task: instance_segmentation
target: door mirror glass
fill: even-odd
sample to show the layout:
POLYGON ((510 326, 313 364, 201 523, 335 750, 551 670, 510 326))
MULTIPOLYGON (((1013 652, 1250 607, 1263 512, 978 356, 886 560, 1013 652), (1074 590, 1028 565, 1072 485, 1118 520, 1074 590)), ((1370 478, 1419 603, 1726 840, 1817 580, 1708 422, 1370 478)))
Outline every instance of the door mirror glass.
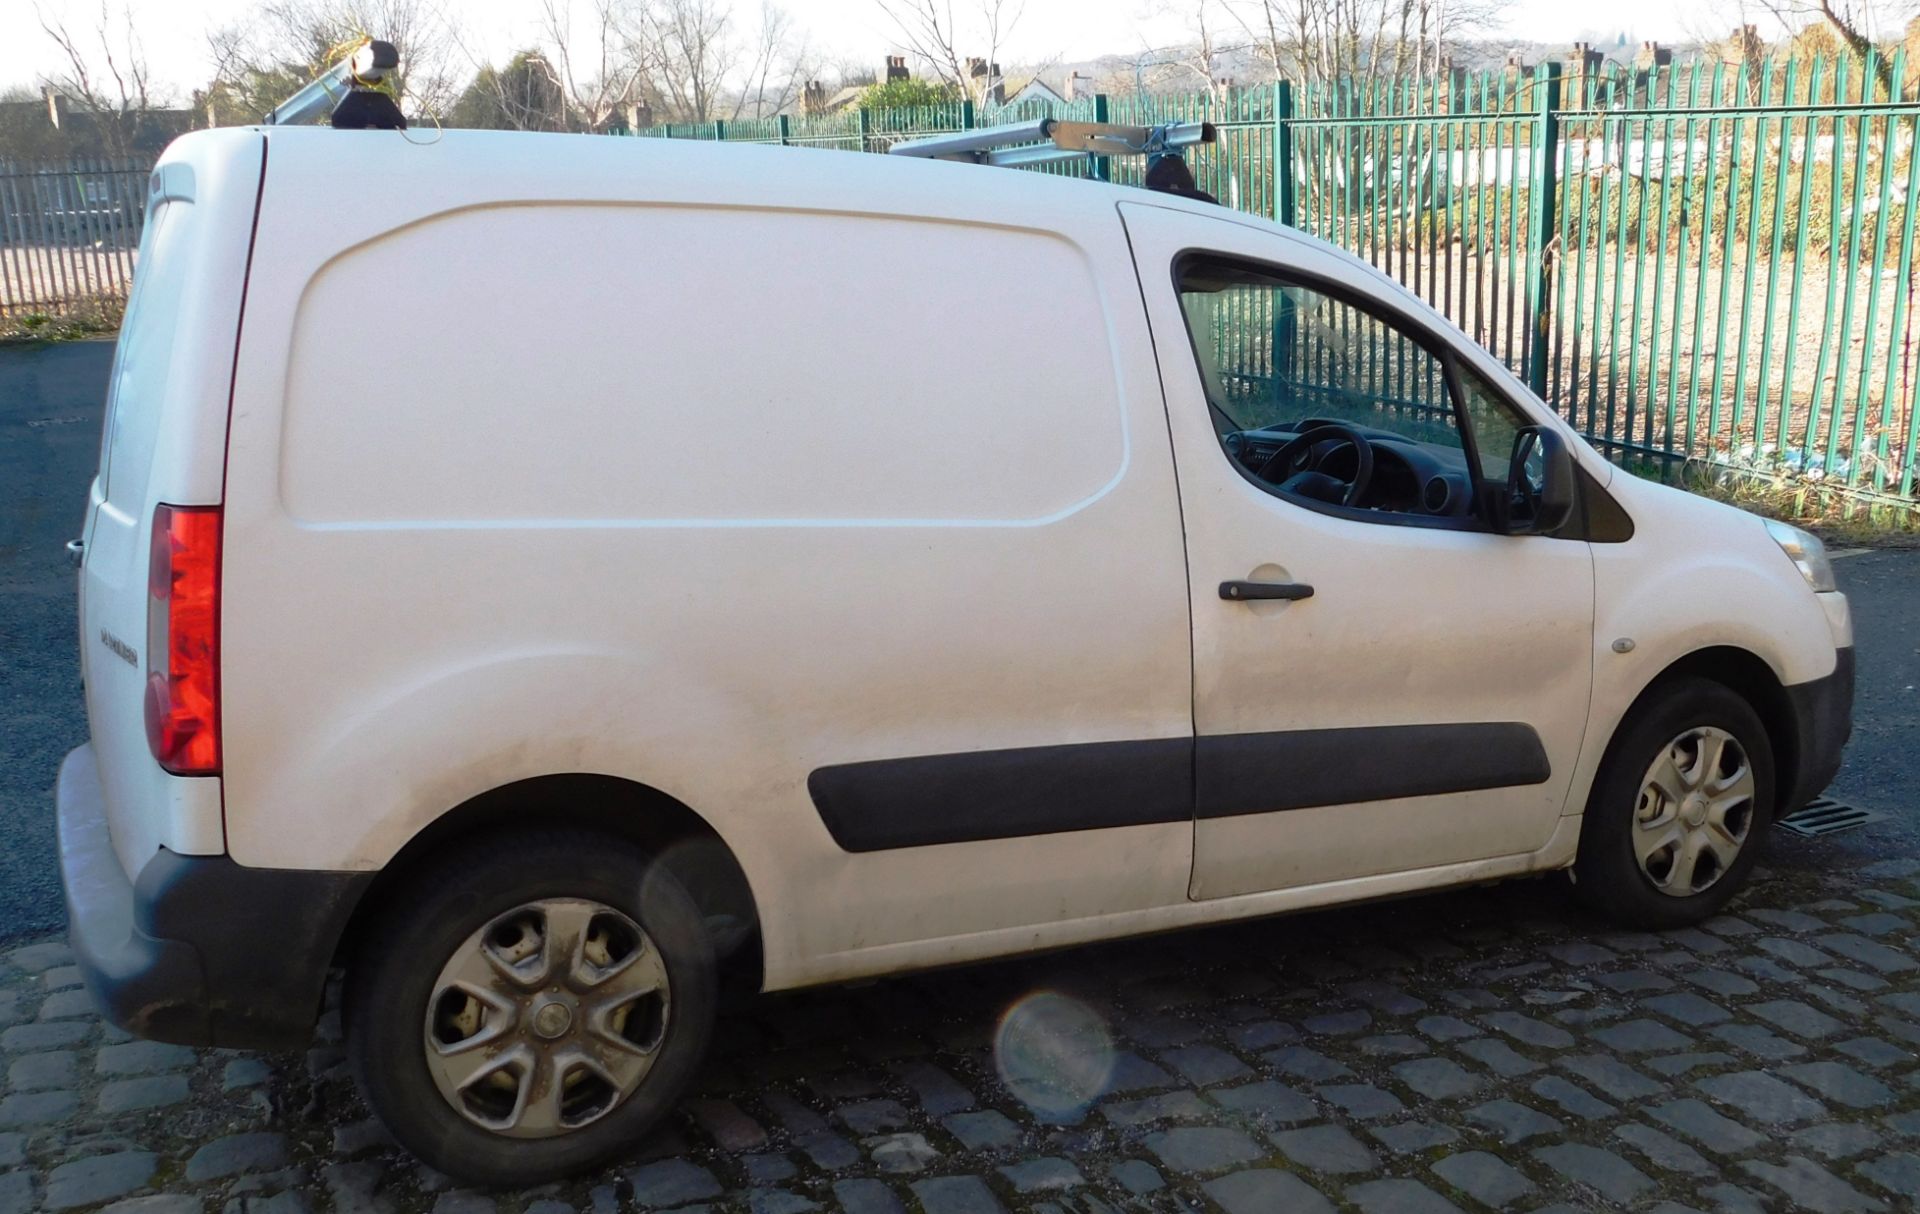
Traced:
POLYGON ((1486 516, 1498 532, 1511 535, 1540 534, 1556 531, 1572 512, 1575 490, 1572 457, 1559 431, 1543 425, 1525 425, 1515 431, 1503 479, 1489 478, 1481 483, 1486 516))

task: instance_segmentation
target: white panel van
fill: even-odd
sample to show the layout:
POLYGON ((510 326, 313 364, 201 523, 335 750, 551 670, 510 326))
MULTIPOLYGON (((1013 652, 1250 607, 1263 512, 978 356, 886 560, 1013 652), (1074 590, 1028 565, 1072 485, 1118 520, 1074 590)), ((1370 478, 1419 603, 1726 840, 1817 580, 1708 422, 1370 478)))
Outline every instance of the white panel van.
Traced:
POLYGON ((1853 675, 1850 613, 1815 538, 1615 471, 1496 361, 1393 281, 1324 242, 1190 198, 937 161, 598 137, 269 128, 189 134, 162 158, 82 538, 81 637, 92 740, 63 765, 57 803, 72 939, 90 987, 118 1025, 159 1040, 256 1048, 305 1043, 331 969, 344 969, 349 1046, 368 1099, 403 1143, 436 1168, 476 1183, 532 1182, 616 1156, 669 1110, 698 1068, 723 980, 769 991, 1560 869, 1619 920, 1660 928, 1711 915, 1747 876, 1768 823, 1827 784, 1849 733, 1853 675))

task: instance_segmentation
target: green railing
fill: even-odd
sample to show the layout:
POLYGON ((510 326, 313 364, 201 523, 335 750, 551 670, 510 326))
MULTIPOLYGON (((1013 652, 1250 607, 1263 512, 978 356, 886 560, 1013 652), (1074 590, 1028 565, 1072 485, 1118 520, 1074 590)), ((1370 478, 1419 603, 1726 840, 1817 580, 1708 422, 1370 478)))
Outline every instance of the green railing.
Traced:
MULTIPOLYGON (((1419 294, 1531 383, 1559 411, 1615 458, 1694 459, 1821 482, 1863 498, 1914 505, 1920 352, 1914 251, 1920 106, 1901 55, 1565 72, 1559 67, 1306 87, 1286 82, 1216 93, 1088 97, 1065 107, 974 108, 971 104, 655 128, 642 134, 882 151, 900 139, 1047 115, 1143 124, 1206 118, 1219 128, 1218 143, 1189 155, 1200 184, 1227 205, 1273 218, 1351 250, 1419 294)), ((1090 174, 1135 184, 1143 164, 1097 165, 1090 174)))
POLYGON ((12 327, 8 322, 52 315, 116 314, 128 295, 145 212, 151 162, 75 158, 61 161, 19 162, 0 159, 0 332, 12 327))

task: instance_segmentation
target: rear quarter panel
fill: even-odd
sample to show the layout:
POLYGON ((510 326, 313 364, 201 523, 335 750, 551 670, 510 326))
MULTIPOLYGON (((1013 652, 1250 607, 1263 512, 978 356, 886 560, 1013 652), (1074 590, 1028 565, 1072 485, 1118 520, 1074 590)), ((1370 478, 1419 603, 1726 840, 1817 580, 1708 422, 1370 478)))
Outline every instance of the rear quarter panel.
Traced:
POLYGON ((773 149, 594 147, 598 169, 570 162, 568 137, 500 140, 500 154, 458 156, 390 134, 274 136, 231 437, 225 584, 225 742, 231 851, 242 863, 282 867, 377 869, 426 824, 470 797, 521 778, 576 771, 628 777, 679 798, 710 822, 739 858, 761 910, 769 987, 858 973, 862 953, 1182 902, 1192 853, 1190 822, 848 855, 828 836, 806 792, 806 774, 823 764, 1063 741, 1182 737, 1191 731, 1188 624, 1178 508, 1154 364, 1122 231, 1107 200, 1039 184, 996 214, 942 202, 943 190, 894 194, 899 165, 773 149), (1027 258, 1004 266, 1005 296, 942 295, 981 271, 949 260, 963 226, 1027 258), (843 426, 828 393, 876 414, 870 451, 853 432, 833 458, 782 418, 813 407, 812 428, 843 426), (904 281, 916 284, 897 317, 843 324, 860 284, 904 281), (728 252, 764 240, 763 224, 832 245, 778 244, 819 276, 728 252), (350 145, 354 172, 390 184, 347 207, 326 202, 350 145), (727 226, 703 237, 686 217, 718 199, 727 226), (1036 308, 1028 272, 1046 274, 1059 297, 1036 308), (682 465, 734 471, 718 491, 682 465), (925 344, 925 317, 939 312, 944 340, 925 344), (685 343, 699 361, 659 357, 685 343))
POLYGON ((216 505, 222 501, 228 405, 265 141, 257 132, 225 130, 194 133, 171 144, 156 165, 150 210, 165 201, 166 212, 142 247, 151 254, 154 239, 165 239, 164 264, 143 262, 111 377, 101 475, 92 488, 82 589, 81 635, 90 725, 116 853, 128 873, 135 875, 160 846, 182 854, 217 854, 224 849, 220 779, 175 777, 161 769, 148 749, 144 721, 150 531, 155 504, 216 505))

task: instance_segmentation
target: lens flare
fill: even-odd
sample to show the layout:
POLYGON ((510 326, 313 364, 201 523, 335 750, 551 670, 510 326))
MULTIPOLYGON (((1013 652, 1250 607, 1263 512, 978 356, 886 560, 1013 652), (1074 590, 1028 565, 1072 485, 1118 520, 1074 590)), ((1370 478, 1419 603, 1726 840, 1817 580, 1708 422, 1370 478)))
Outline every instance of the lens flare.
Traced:
POLYGON ((1070 1119, 1081 1113, 1105 1092, 1117 1061, 1113 1040, 1102 1017, 1082 1002, 1060 993, 1041 991, 1017 1000, 1002 1016, 994 1038, 995 1065, 1003 1084, 1038 1116, 1050 1120, 1070 1119))

